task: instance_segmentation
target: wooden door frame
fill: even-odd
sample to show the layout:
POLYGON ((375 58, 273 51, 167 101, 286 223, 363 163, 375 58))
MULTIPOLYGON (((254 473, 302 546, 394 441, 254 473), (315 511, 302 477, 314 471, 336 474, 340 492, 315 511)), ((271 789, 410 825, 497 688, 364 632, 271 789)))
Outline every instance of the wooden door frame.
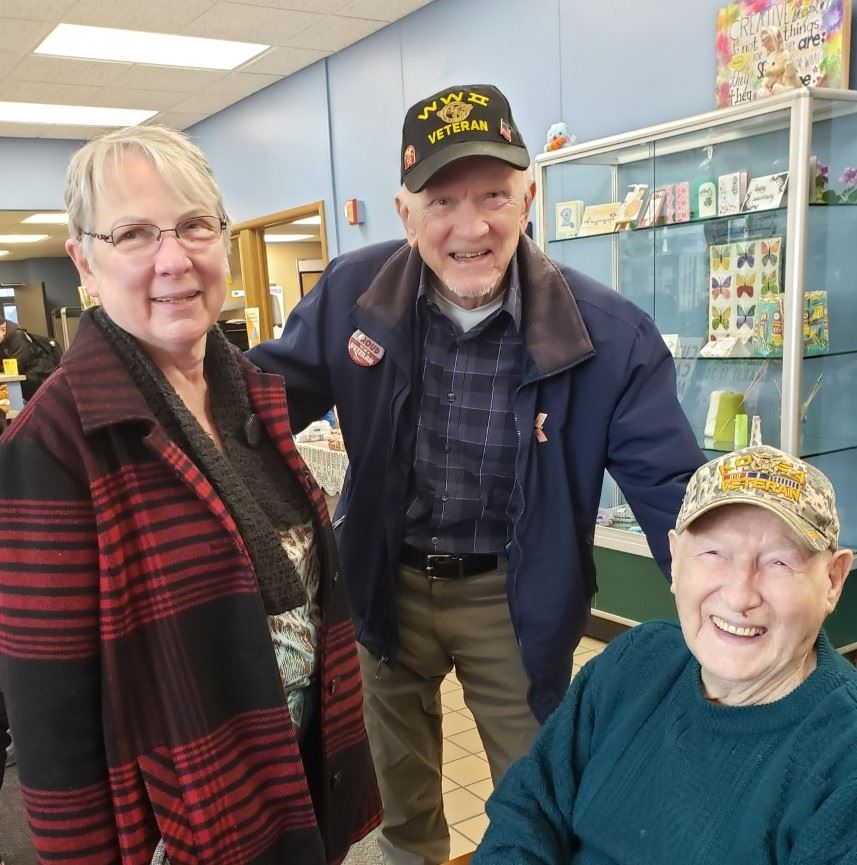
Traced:
POLYGON ((260 338, 264 340, 273 338, 273 329, 266 247, 264 236, 266 230, 279 225, 291 223, 305 217, 319 215, 320 219, 319 229, 322 261, 328 262, 328 253, 324 201, 319 200, 301 206, 234 224, 231 228, 231 238, 238 240, 239 256, 246 307, 258 307, 260 338))

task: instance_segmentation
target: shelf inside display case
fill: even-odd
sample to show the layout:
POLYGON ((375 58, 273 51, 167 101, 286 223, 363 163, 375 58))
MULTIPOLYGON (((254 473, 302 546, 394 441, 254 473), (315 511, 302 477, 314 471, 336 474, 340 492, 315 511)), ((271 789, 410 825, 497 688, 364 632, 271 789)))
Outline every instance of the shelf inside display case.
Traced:
MULTIPOLYGON (((650 243, 652 234, 662 239, 664 231, 668 232, 670 241, 696 243, 695 233, 700 226, 721 226, 706 230, 713 237, 735 237, 744 240, 752 239, 755 234, 762 236, 767 232, 784 231, 786 207, 779 207, 727 215, 696 218, 682 222, 662 222, 642 227, 635 227, 594 234, 558 238, 549 236, 547 243, 552 255, 556 246, 598 238, 617 238, 646 237, 650 243)), ((837 207, 841 205, 814 205, 814 207, 837 207)))

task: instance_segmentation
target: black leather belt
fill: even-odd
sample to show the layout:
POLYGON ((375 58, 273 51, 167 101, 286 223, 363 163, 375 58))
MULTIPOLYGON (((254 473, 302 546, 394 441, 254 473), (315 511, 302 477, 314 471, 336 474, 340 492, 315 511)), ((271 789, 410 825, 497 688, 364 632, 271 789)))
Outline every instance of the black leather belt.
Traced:
POLYGON ((417 570, 423 571, 429 579, 445 580, 458 578, 483 573, 498 569, 498 559, 497 555, 481 554, 449 554, 427 553, 404 543, 400 556, 400 562, 417 570))

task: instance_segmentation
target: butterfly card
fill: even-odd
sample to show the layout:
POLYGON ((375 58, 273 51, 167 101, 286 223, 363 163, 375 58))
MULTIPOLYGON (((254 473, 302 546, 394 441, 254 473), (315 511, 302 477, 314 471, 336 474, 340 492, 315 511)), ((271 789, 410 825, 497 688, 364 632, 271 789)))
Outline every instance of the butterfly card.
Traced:
POLYGON ((769 296, 778 297, 781 289, 780 264, 782 253, 782 237, 775 236, 710 245, 709 250, 709 320, 708 324, 709 342, 727 338, 736 338, 745 342, 751 340, 755 333, 759 299, 769 296))

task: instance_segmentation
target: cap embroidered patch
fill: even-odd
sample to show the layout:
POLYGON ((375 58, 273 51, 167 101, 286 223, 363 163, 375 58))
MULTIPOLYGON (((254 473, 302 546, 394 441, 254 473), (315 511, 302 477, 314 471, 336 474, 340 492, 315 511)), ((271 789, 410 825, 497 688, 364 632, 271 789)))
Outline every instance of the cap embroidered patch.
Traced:
POLYGON ((722 491, 733 491, 759 489, 771 495, 794 501, 799 502, 806 478, 806 473, 794 467, 794 463, 781 460, 772 453, 736 454, 734 459, 725 461, 719 466, 720 478, 720 487, 722 491))
POLYGON ((512 139, 512 131, 510 126, 505 120, 501 118, 500 121, 500 132, 501 136, 511 143, 512 139))
POLYGON ((458 123, 467 119, 473 109, 473 104, 469 104, 458 101, 454 101, 445 105, 437 112, 437 116, 447 123, 458 123))
POLYGON ((348 353, 351 359, 360 366, 368 367, 376 365, 381 359, 385 353, 385 349, 358 329, 350 336, 348 344, 348 353))
POLYGON ((416 152, 413 145, 408 145, 404 151, 403 160, 403 165, 405 172, 414 165, 416 161, 416 152))

